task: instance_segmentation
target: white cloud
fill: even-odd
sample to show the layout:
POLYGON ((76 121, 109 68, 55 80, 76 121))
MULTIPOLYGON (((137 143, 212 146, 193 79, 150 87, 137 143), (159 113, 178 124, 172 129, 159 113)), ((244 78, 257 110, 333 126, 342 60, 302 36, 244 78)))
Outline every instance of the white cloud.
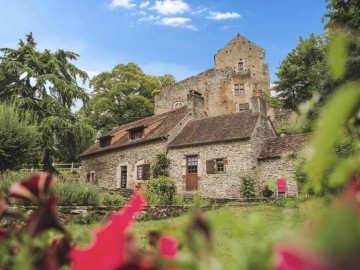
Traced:
POLYGON ((152 10, 156 10, 158 13, 166 15, 173 14, 180 14, 185 12, 189 10, 189 5, 185 2, 182 0, 167 0, 163 1, 157 1, 155 2, 155 6, 151 7, 152 10))
POLYGON ((194 30, 195 31, 199 29, 196 26, 188 24, 191 20, 190 18, 180 17, 167 17, 163 18, 156 23, 160 24, 165 25, 173 27, 183 27, 192 30, 194 30))
POLYGON ((210 15, 206 18, 213 20, 219 20, 232 19, 239 18, 242 16, 238 13, 234 12, 226 12, 224 13, 220 12, 216 12, 210 11, 209 14, 210 15))
POLYGON ((149 6, 150 5, 150 1, 147 1, 140 3, 139 7, 141 8, 145 8, 149 6))
POLYGON ((115 8, 117 7, 121 7, 125 8, 130 9, 137 6, 135 5, 137 4, 130 3, 134 0, 112 0, 111 7, 115 8))
POLYGON ((160 16, 148 15, 150 16, 140 18, 138 21, 141 22, 151 22, 158 21, 160 20, 160 16))
POLYGON ((207 8, 198 8, 194 10, 190 13, 193 15, 198 15, 203 13, 209 9, 207 8))

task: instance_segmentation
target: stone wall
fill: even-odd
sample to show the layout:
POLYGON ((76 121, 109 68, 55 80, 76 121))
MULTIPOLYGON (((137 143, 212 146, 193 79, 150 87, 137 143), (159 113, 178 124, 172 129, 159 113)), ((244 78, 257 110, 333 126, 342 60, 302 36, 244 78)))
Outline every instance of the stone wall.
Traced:
POLYGON ((284 159, 276 158, 274 159, 268 159, 259 161, 259 165, 256 169, 256 173, 255 174, 260 184, 260 187, 266 185, 266 180, 269 178, 275 178, 281 177, 287 179, 288 195, 290 197, 297 197, 298 193, 298 189, 296 181, 295 181, 293 173, 295 168, 294 160, 290 159, 284 159))
POLYGON ((258 89, 264 92, 270 91, 268 66, 264 63, 264 50, 241 36, 237 36, 223 49, 218 52, 215 57, 216 68, 209 69, 199 74, 162 89, 162 91, 155 98, 155 114, 163 113, 174 109, 174 104, 180 102, 185 106, 187 105, 187 94, 190 90, 194 90, 200 93, 204 98, 204 108, 207 115, 212 116, 233 113, 239 111, 239 104, 245 103, 249 103, 250 109, 252 105, 250 99, 258 89), (241 95, 235 96, 233 87, 237 84, 244 84, 245 95, 241 95), (238 62, 241 60, 244 64, 244 70, 238 70, 238 62))
POLYGON ((83 158, 82 163, 81 176, 84 181, 86 178, 86 173, 91 172, 95 172, 95 180, 100 188, 109 189, 113 189, 120 188, 120 166, 127 166, 127 188, 133 188, 136 184, 144 182, 141 180, 137 180, 137 166, 144 164, 154 164, 157 154, 165 151, 166 145, 164 141, 160 140, 154 142, 150 142, 111 152, 87 158, 83 158))

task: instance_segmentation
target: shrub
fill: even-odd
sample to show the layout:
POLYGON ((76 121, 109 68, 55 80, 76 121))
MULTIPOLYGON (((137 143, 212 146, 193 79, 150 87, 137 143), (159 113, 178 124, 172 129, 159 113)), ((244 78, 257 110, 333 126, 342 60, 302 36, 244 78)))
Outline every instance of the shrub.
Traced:
POLYGON ((170 166, 170 159, 168 159, 164 153, 161 153, 157 155, 156 160, 154 165, 151 169, 151 175, 153 178, 157 178, 161 176, 169 176, 168 169, 169 164, 170 166))
POLYGON ((176 182, 172 179, 168 177, 164 176, 159 177, 151 179, 145 183, 146 188, 145 191, 145 196, 149 204, 165 205, 169 205, 174 204, 174 199, 176 192, 176 182))
POLYGON ((118 194, 102 193, 100 197, 100 205, 103 206, 119 206, 124 205, 126 201, 124 197, 118 194))
POLYGON ((0 174, 0 193, 3 192, 6 194, 7 194, 10 187, 13 183, 18 181, 20 180, 27 179, 31 173, 27 171, 12 171, 8 170, 0 174))
POLYGON ((247 173, 240 177, 241 179, 240 192, 243 197, 248 198, 252 198, 256 196, 254 181, 251 175, 247 173))
POLYGON ((74 205, 81 206, 97 206, 100 202, 100 198, 99 191, 95 185, 89 183, 81 182, 76 183, 72 182, 72 183, 64 181, 57 183, 52 189, 52 193, 60 194, 60 198, 57 205, 68 206, 74 205))
POLYGON ((195 192, 192 199, 191 204, 196 207, 200 207, 202 206, 209 205, 210 203, 209 199, 203 198, 201 196, 200 192, 196 191, 198 192, 195 192))

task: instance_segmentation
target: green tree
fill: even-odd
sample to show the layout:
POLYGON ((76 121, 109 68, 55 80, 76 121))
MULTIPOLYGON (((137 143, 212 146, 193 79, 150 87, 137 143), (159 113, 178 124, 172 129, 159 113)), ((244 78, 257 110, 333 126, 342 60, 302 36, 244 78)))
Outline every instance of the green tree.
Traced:
POLYGON ((325 26, 325 28, 330 29, 344 29, 355 31, 360 31, 360 0, 326 0, 327 4, 326 8, 330 11, 324 15, 323 20, 330 19, 325 26))
POLYGON ((94 89, 90 106, 82 110, 81 113, 85 118, 88 123, 95 127, 96 130, 102 133, 107 131, 116 126, 128 123, 153 114, 154 108, 153 100, 155 96, 161 88, 174 83, 175 79, 172 75, 166 74, 162 76, 151 76, 144 73, 139 66, 133 63, 129 63, 125 65, 123 64, 116 65, 110 72, 103 72, 99 74, 92 79, 90 84, 94 89))
POLYGON ((39 157, 38 155, 38 151, 40 147, 40 135, 37 131, 37 127, 35 125, 31 125, 29 119, 32 117, 28 114, 21 116, 14 106, 8 106, 4 104, 0 104, 0 172, 7 170, 7 169, 12 170, 19 169, 24 164, 36 163, 39 157))
POLYGON ((51 164, 55 156, 64 161, 72 161, 76 159, 79 153, 83 151, 93 140, 95 133, 92 127, 79 121, 79 119, 72 113, 71 109, 77 100, 84 102, 88 102, 88 96, 83 88, 79 86, 77 82, 80 78, 84 83, 88 78, 87 74, 70 62, 77 59, 78 55, 72 52, 66 51, 60 49, 53 53, 49 50, 45 50, 41 52, 37 50, 35 41, 31 33, 26 36, 26 41, 20 41, 17 49, 4 48, 0 49, 3 55, 0 58, 0 101, 15 103, 18 108, 22 110, 32 112, 36 117, 41 137, 42 160, 45 170, 53 171, 51 164), (59 155, 59 153, 67 153, 66 156, 59 155))
POLYGON ((285 98, 285 107, 292 109, 296 109, 299 104, 311 98, 312 94, 320 88, 321 79, 324 75, 324 61, 326 54, 326 40, 325 36, 316 36, 312 33, 308 39, 299 38, 299 42, 296 48, 293 49, 281 63, 277 75, 279 79, 275 88, 273 89, 278 93, 280 97, 285 98))

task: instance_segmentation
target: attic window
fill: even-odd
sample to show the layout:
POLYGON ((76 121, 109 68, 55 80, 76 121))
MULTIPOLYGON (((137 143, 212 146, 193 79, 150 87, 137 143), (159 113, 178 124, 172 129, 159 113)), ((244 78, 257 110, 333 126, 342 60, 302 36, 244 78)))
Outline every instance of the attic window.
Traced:
POLYGON ((100 143, 100 147, 105 147, 110 146, 111 142, 111 138, 113 137, 109 136, 106 136, 104 137, 103 137, 99 139, 100 143))
POLYGON ((143 137, 144 133, 144 127, 139 127, 137 128, 136 128, 129 130, 129 136, 130 140, 135 140, 143 137))
POLYGON ((249 110, 249 103, 242 103, 240 104, 239 105, 239 110, 240 112, 243 111, 249 110))

